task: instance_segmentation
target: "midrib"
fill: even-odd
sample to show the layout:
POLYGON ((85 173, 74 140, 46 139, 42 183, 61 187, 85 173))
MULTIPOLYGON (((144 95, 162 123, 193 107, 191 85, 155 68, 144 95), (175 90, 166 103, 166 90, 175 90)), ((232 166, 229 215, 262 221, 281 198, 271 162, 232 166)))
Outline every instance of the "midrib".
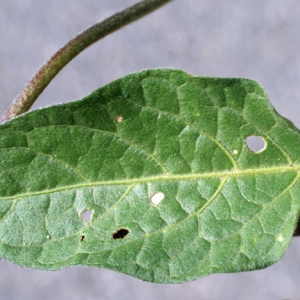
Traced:
POLYGON ((197 174, 187 174, 173 175, 171 174, 154 176, 137 179, 124 179, 104 181, 88 182, 82 183, 40 191, 28 193, 18 194, 13 196, 5 197, 0 197, 0 201, 3 200, 14 200, 26 197, 47 194, 74 189, 89 187, 94 187, 104 185, 127 185, 146 183, 158 181, 173 181, 202 179, 217 178, 221 178, 223 177, 232 178, 253 175, 266 174, 286 172, 296 172, 300 170, 300 165, 298 166, 292 165, 294 166, 287 166, 269 167, 257 169, 236 170, 228 171, 217 172, 197 174))

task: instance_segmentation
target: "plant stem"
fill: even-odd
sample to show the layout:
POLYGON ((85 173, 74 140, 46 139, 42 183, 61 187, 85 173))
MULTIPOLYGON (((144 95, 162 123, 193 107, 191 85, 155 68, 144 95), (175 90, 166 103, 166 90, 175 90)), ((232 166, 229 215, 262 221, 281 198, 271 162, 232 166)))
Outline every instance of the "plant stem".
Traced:
POLYGON ((29 110, 35 101, 51 81, 59 72, 66 65, 81 52, 88 47, 100 39, 115 31, 148 14, 172 0, 145 0, 134 5, 110 17, 102 22, 96 24, 84 31, 71 40, 54 54, 37 72, 19 93, 10 106, 0 122, 5 122, 12 118, 17 116, 29 110))

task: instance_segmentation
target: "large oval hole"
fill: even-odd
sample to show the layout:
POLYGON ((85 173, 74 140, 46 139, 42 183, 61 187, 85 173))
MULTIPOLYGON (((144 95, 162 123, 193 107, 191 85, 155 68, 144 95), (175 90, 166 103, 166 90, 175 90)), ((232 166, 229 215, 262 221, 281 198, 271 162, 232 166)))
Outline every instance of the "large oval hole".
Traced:
POLYGON ((255 153, 258 153, 264 151, 266 147, 266 142, 263 137, 254 135, 250 136, 249 135, 246 139, 246 143, 249 150, 255 153))
POLYGON ((91 222, 93 214, 93 210, 88 209, 84 211, 80 214, 80 219, 81 217, 82 221, 87 222, 85 223, 91 222))
POLYGON ((164 193, 160 192, 156 192, 150 197, 150 201, 152 205, 156 206, 163 201, 165 196, 164 193))

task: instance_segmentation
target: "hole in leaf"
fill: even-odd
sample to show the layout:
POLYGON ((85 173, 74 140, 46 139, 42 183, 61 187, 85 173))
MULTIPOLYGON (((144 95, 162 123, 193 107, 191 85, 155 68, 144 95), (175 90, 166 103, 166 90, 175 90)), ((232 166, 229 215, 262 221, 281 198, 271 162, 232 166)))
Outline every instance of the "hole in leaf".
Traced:
POLYGON ((89 209, 84 211, 80 214, 80 218, 81 216, 82 221, 87 222, 85 223, 91 222, 93 213, 93 210, 89 210, 89 209))
POLYGON ((83 241, 84 240, 86 236, 85 235, 81 235, 80 240, 81 241, 83 241))
POLYGON ((233 149, 235 150, 232 150, 232 152, 234 155, 238 154, 238 150, 237 149, 233 149))
POLYGON ((121 116, 117 116, 115 120, 116 120, 117 123, 120 123, 123 119, 123 117, 121 116))
POLYGON ((150 198, 151 203, 156 206, 157 205, 163 200, 165 196, 164 193, 160 192, 157 192, 153 194, 150 198))
POLYGON ((255 153, 258 153, 264 151, 266 147, 266 142, 263 137, 259 136, 258 136, 252 135, 254 136, 248 136, 246 139, 246 143, 248 147, 248 149, 255 153))
POLYGON ((117 231, 118 232, 113 233, 113 239, 118 239, 126 237, 126 236, 129 232, 129 230, 124 228, 122 228, 117 231))

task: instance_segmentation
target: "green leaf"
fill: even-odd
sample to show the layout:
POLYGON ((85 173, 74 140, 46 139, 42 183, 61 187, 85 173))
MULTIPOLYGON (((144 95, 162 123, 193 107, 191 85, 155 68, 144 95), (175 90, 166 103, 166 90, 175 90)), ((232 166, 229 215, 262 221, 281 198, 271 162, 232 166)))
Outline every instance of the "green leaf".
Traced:
POLYGON ((73 265, 102 267, 122 272, 147 281, 162 283, 176 283, 188 281, 214 273, 245 271, 267 267, 280 259, 290 243, 299 212, 300 190, 299 176, 300 142, 299 132, 290 122, 279 116, 270 104, 262 87, 256 82, 245 79, 228 79, 195 77, 182 71, 166 69, 144 71, 124 77, 96 91, 81 101, 50 107, 25 114, 0 126, 0 256, 20 266, 49 270, 55 270, 73 265), (263 148, 258 151, 251 144, 251 138, 260 137, 263 148))

